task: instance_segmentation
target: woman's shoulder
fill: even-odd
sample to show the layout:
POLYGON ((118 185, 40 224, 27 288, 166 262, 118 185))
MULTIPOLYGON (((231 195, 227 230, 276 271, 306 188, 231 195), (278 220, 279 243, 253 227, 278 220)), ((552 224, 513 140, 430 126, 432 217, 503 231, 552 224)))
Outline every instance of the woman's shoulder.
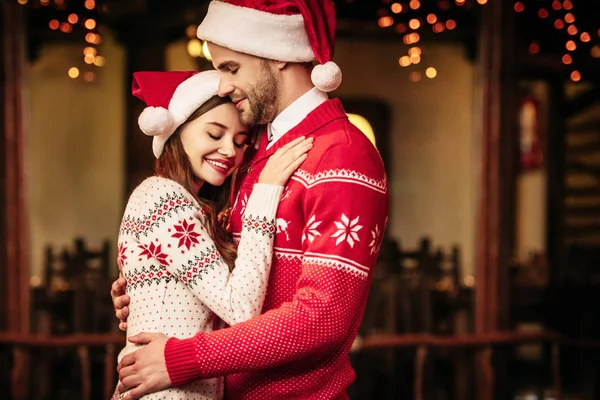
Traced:
POLYGON ((164 203, 173 201, 190 203, 197 207, 197 203, 193 196, 181 185, 173 180, 157 176, 152 176, 147 178, 136 187, 130 196, 129 203, 148 204, 164 203))

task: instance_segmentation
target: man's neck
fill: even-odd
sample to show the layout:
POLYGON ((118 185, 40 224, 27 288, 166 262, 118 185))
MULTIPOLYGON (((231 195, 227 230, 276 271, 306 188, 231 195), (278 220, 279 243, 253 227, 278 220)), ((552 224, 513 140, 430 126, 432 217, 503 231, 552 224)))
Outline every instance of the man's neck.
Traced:
MULTIPOLYGON (((282 81, 281 90, 281 95, 278 109, 273 118, 274 119, 293 103, 313 88, 314 86, 310 78, 310 73, 307 73, 305 69, 298 71, 287 71, 289 72, 282 81)), ((292 68, 302 68, 297 65, 292 68)))

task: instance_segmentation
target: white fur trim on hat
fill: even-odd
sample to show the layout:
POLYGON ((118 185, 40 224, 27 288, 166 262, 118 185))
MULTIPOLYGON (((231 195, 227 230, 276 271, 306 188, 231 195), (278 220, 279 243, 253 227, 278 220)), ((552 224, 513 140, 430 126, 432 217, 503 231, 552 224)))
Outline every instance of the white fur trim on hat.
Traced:
POLYGON ((278 15, 214 0, 209 5, 207 15, 199 26, 197 32, 199 38, 229 49, 243 53, 278 61, 295 62, 307 62, 314 61, 315 57, 306 32, 303 18, 300 14, 292 15, 278 15))
POLYGON ((311 80, 315 86, 315 87, 324 92, 329 92, 333 91, 338 88, 342 81, 342 74, 341 70, 337 64, 331 61, 321 65, 316 65, 313 69, 311 75, 311 80))
POLYGON ((173 120, 171 113, 163 107, 146 107, 140 115, 138 119, 138 125, 143 133, 149 136, 158 136, 172 132, 173 120))
POLYGON ((159 158, 162 153, 165 144, 170 137, 176 130, 180 126, 189 118, 192 113, 208 100, 218 94, 218 88, 220 80, 218 71, 213 70, 198 73, 190 77, 178 85, 172 96, 167 109, 160 107, 149 107, 145 108, 138 119, 138 123, 141 129, 146 135, 153 136, 153 152, 156 158, 159 158))

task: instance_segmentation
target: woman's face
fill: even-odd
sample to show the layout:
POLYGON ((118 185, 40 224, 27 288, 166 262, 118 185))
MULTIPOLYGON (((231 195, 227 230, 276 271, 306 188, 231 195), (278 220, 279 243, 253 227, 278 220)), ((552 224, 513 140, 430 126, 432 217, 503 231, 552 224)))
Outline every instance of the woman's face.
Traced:
POLYGON ((218 106, 185 125, 182 129, 180 134, 183 147, 190 160, 194 176, 199 184, 206 182, 214 186, 221 186, 225 180, 242 162, 244 149, 248 134, 248 127, 241 123, 238 112, 232 103, 226 103, 218 106))

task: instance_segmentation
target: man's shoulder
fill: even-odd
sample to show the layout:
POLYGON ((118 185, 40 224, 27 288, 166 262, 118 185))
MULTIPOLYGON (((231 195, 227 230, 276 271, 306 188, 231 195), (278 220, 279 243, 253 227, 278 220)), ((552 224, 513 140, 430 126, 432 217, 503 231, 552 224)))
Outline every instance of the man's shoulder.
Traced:
POLYGON ((362 131, 361 131, 347 119, 338 119, 326 125, 315 134, 315 140, 313 148, 309 154, 309 158, 312 156, 320 161, 319 165, 323 166, 330 165, 351 166, 372 164, 375 168, 384 167, 379 152, 362 131))

